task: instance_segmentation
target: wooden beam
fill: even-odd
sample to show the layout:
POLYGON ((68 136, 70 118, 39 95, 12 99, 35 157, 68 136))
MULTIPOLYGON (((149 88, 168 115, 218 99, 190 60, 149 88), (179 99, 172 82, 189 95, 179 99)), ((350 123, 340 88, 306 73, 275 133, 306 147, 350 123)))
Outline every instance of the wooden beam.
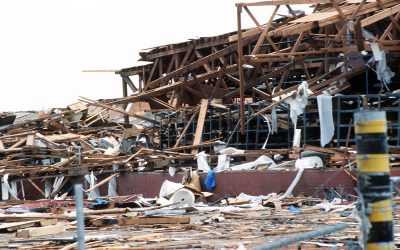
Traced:
MULTIPOLYGON (((194 138, 193 145, 198 145, 202 140, 202 136, 204 125, 205 120, 207 112, 208 106, 208 100, 206 99, 202 99, 201 102, 200 106, 200 110, 198 119, 195 133, 194 138)), ((198 148, 194 149, 193 148, 191 154, 197 154, 198 152, 198 148)))
POLYGON ((166 74, 170 73, 172 69, 172 68, 175 64, 175 63, 177 60, 178 54, 174 54, 171 59, 167 69, 166 74))
MULTIPOLYGON (((207 63, 209 62, 205 62, 203 65, 204 69, 209 73, 210 72, 212 72, 212 70, 209 64, 207 63)), ((199 50, 195 50, 195 53, 198 59, 204 58, 204 57, 199 50)))
POLYGON ((130 76, 123 76, 122 78, 126 85, 127 84, 129 86, 133 93, 137 91, 138 91, 138 90, 134 84, 129 77, 130 76))
POLYGON ((256 6, 275 5, 283 5, 302 4, 313 4, 326 3, 330 3, 330 0, 271 0, 267 1, 254 2, 244 3, 238 3, 235 5, 240 6, 256 6))
POLYGON ((183 89, 186 91, 190 92, 190 93, 195 95, 200 98, 205 98, 208 97, 203 94, 205 93, 202 93, 199 91, 192 88, 188 86, 187 86, 183 89))
POLYGON ((116 174, 113 174, 110 176, 104 179, 95 185, 90 188, 86 190, 83 190, 87 193, 88 193, 93 190, 101 186, 106 183, 110 180, 115 177, 118 177, 119 175, 119 173, 114 173, 116 174))
POLYGON ((257 88, 253 87, 252 88, 253 92, 264 97, 268 99, 271 99, 271 96, 268 94, 257 88))
POLYGON ((345 14, 344 14, 336 1, 337 0, 330 0, 332 4, 343 20, 343 21, 347 21, 347 18, 345 14))
POLYGON ((168 109, 175 110, 175 107, 174 107, 163 101, 155 97, 151 97, 153 98, 150 98, 150 100, 162 106, 163 106, 168 109))
POLYGON ((186 150, 191 149, 197 149, 201 147, 207 147, 217 145, 221 144, 220 143, 219 141, 216 141, 217 139, 215 140, 214 140, 202 142, 198 144, 194 145, 190 145, 184 146, 174 148, 166 149, 169 151, 173 152, 186 150))
POLYGON ((44 192, 31 180, 29 179, 27 179, 34 188, 43 195, 43 198, 46 198, 46 196, 44 192))
POLYGON ((142 225, 171 224, 189 224, 190 222, 190 218, 188 217, 139 217, 135 218, 122 218, 118 219, 118 223, 120 226, 127 225, 142 225))
MULTIPOLYGON (((259 37, 257 42, 251 54, 252 55, 258 54, 260 47, 264 41, 266 37, 266 35, 270 28, 272 24, 274 18, 280 6, 276 6, 267 24, 259 37)), ((240 37, 238 37, 238 41, 241 40, 242 40, 242 35, 240 30, 240 37)), ((239 34, 239 29, 238 31, 238 36, 239 34)), ((238 20, 239 22, 239 19, 238 20)))
POLYGON ((179 146, 184 136, 186 135, 187 131, 192 123, 194 119, 197 115, 198 114, 200 109, 198 108, 197 108, 189 120, 187 124, 184 129, 180 135, 173 148, 175 148, 179 146))
MULTIPOLYGON (((212 61, 229 54, 237 50, 237 44, 233 44, 220 50, 217 52, 204 57, 188 65, 179 68, 169 74, 165 76, 155 80, 152 82, 147 84, 148 88, 153 88, 158 87, 160 83, 166 82, 170 80, 175 77, 188 73, 199 67, 201 67, 204 63, 212 61)), ((245 40, 244 40, 242 44, 244 46, 248 44, 253 39, 249 38, 245 40)))
POLYGON ((292 61, 278 68, 276 68, 272 71, 261 77, 256 80, 259 82, 264 82, 268 80, 268 79, 277 75, 284 72, 285 71, 290 70, 288 69, 294 65, 294 61, 292 61))
MULTIPOLYGON (((179 66, 180 68, 186 65, 186 63, 188 60, 190 56, 191 56, 194 49, 194 44, 192 44, 185 54, 179 66)), ((177 67, 176 70, 178 69, 177 67)))
MULTIPOLYGON (((150 74, 147 80, 147 83, 149 83, 153 77, 155 70, 157 67, 157 65, 160 59, 158 58, 157 58, 154 63, 151 69, 150 74)), ((147 84, 145 87, 145 91, 147 89, 146 86, 147 88, 147 84)))
POLYGON ((369 17, 365 18, 362 20, 361 21, 361 26, 364 27, 375 23, 378 22, 378 21, 396 14, 400 11, 400 4, 397 5, 389 8, 388 8, 376 14, 369 17))
MULTIPOLYGON (((188 86, 192 85, 196 83, 195 79, 192 76, 192 79, 188 80, 185 84, 185 80, 173 83, 173 84, 162 86, 157 88, 153 90, 149 90, 138 94, 109 103, 110 104, 116 104, 134 102, 138 101, 155 96, 167 93, 182 86, 183 85, 188 85, 188 86)), ((202 75, 197 75, 197 81, 201 82, 217 77, 219 73, 219 71, 213 71, 213 72, 201 74, 202 75)), ((229 74, 237 71, 237 65, 232 65, 226 68, 226 74, 229 74)))
POLYGON ((226 70, 228 62, 228 60, 225 60, 223 66, 222 64, 222 68, 220 68, 217 81, 216 81, 213 92, 210 99, 212 100, 215 96, 217 92, 218 89, 223 81, 223 80, 226 70))
MULTIPOLYGON (((388 35, 389 35, 392 30, 394 25, 393 26, 393 21, 390 25, 389 23, 389 26, 388 26, 383 34, 380 39, 380 42, 384 41, 388 35)), ((400 11, 394 18, 395 21, 398 22, 400 18, 400 11)))
POLYGON ((159 122, 153 119, 147 118, 147 117, 131 113, 121 109, 115 108, 109 105, 102 103, 94 101, 84 97, 80 97, 80 101, 87 103, 90 105, 101 107, 106 109, 114 111, 119 113, 128 115, 141 120, 154 123, 155 124, 159 124, 159 122))
POLYGON ((244 6, 245 11, 246 11, 251 18, 258 28, 262 29, 260 24, 252 13, 247 6, 244 6))
POLYGON ((21 237, 26 238, 42 236, 56 234, 63 232, 66 228, 66 225, 60 224, 58 225, 54 225, 50 226, 40 227, 26 229, 22 229, 17 231, 17 237, 21 237))

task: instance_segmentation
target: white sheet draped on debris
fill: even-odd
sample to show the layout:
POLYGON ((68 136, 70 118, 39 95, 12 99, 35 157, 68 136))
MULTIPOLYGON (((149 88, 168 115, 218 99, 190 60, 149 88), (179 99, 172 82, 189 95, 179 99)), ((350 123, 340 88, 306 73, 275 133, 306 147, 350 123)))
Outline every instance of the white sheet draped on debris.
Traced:
POLYGON ((162 185, 160 189, 159 197, 168 197, 175 193, 177 191, 182 188, 184 188, 184 185, 179 183, 172 182, 167 180, 165 180, 162 185))
POLYGON ((267 156, 263 155, 261 156, 255 160, 255 161, 242 164, 233 166, 230 167, 231 170, 249 170, 254 169, 258 166, 261 165, 265 165, 274 166, 275 164, 275 162, 270 158, 267 156))
POLYGON ((323 94, 317 96, 318 109, 319 113, 320 127, 320 142, 322 147, 329 143, 334 135, 334 133, 335 129, 333 120, 332 103, 332 96, 327 92, 323 92, 323 94))
POLYGON ((322 160, 318 157, 316 156, 312 156, 310 157, 306 157, 299 159, 296 160, 295 167, 298 171, 294 179, 284 194, 278 197, 273 199, 274 201, 278 201, 282 200, 287 197, 291 196, 294 189, 298 183, 302 176, 305 170, 305 169, 314 168, 322 168, 323 166, 322 160))
POLYGON ((261 203, 263 199, 264 200, 267 200, 277 195, 276 193, 271 193, 267 195, 254 196, 245 194, 246 193, 240 193, 236 198, 236 199, 243 200, 248 200, 252 203, 261 203))
POLYGON ((300 168, 302 169, 299 169, 294 180, 292 182, 285 193, 279 197, 275 198, 274 201, 278 201, 283 200, 283 199, 292 195, 292 192, 295 187, 299 181, 302 176, 303 172, 304 172, 304 168, 300 168))
MULTIPOLYGON (((97 182, 97 178, 94 175, 93 171, 89 174, 91 175, 86 175, 84 176, 85 180, 89 183, 89 188, 91 188, 95 186, 97 182)), ((100 196, 100 194, 98 188, 94 188, 96 189, 91 190, 88 195, 88 198, 93 200, 100 196)))
POLYGON ((175 167, 170 166, 168 169, 168 172, 172 178, 174 176, 177 170, 175 167))
POLYGON ((278 128, 277 117, 276 108, 275 105, 272 109, 271 114, 271 129, 272 127, 271 133, 273 134, 278 132, 278 128))
POLYGON ((232 155, 236 155, 243 154, 244 152, 244 150, 240 150, 232 147, 228 147, 224 149, 219 151, 219 154, 225 154, 230 156, 232 155))
POLYGON ((118 196, 118 194, 116 190, 117 190, 117 183, 115 175, 114 177, 109 180, 108 185, 108 196, 110 197, 114 197, 118 196))
POLYGON ((323 166, 323 162, 321 158, 317 156, 309 156, 311 157, 306 157, 300 158, 295 161, 295 168, 298 169, 305 169, 322 168, 323 166))
POLYGON ((299 147, 300 145, 299 131, 295 129, 297 129, 297 120, 298 116, 304 113, 304 110, 308 102, 309 95, 313 93, 308 89, 308 83, 304 80, 298 87, 295 98, 290 98, 285 101, 286 103, 290 105, 290 117, 294 125, 294 128, 293 147, 299 147))
POLYGON ((292 147, 300 147, 301 137, 301 131, 303 130, 295 128, 294 130, 293 141, 292 147))
POLYGON ((216 173, 221 172, 222 172, 228 169, 230 165, 230 156, 225 155, 227 154, 223 154, 218 156, 218 163, 215 169, 214 170, 216 173))
POLYGON ((9 175, 8 173, 4 175, 1 180, 2 196, 2 200, 7 200, 9 199, 9 195, 11 195, 12 199, 19 200, 19 199, 17 196, 17 186, 15 181, 13 181, 9 182, 8 179, 9 175), (10 185, 11 183, 11 187, 10 185))
POLYGON ((208 159, 209 155, 202 151, 203 152, 199 152, 201 153, 196 154, 197 164, 198 170, 201 171, 206 172, 206 173, 211 170, 208 163, 208 159))
POLYGON ((375 72, 377 76, 377 79, 382 82, 382 83, 389 92, 389 89, 387 85, 391 83, 391 77, 392 79, 395 75, 395 74, 390 68, 387 64, 386 57, 386 53, 388 52, 380 50, 379 44, 375 36, 365 29, 363 27, 362 32, 365 39, 365 40, 374 41, 376 41, 370 43, 371 48, 373 55, 373 57, 369 60, 368 64, 377 64, 376 66, 376 70, 375 72))
POLYGON ((262 149, 265 149, 268 142, 268 141, 270 134, 274 133, 272 131, 272 129, 271 122, 267 115, 262 115, 264 119, 264 120, 267 124, 268 129, 268 133, 265 141, 262 147, 262 149))

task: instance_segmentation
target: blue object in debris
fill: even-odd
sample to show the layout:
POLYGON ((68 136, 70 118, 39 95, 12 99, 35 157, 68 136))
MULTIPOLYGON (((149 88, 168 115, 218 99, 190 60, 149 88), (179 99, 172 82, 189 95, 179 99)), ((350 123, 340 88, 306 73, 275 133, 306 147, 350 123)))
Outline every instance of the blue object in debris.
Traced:
POLYGON ((216 180, 214 171, 209 171, 207 175, 206 179, 204 183, 206 187, 207 191, 212 191, 216 186, 216 180))
POLYGON ((89 205, 89 208, 92 209, 101 209, 108 208, 108 206, 110 202, 107 200, 99 198, 98 197, 95 201, 95 203, 89 205))
POLYGON ((300 213, 301 212, 301 208, 296 207, 292 205, 287 209, 290 211, 296 213, 300 213))

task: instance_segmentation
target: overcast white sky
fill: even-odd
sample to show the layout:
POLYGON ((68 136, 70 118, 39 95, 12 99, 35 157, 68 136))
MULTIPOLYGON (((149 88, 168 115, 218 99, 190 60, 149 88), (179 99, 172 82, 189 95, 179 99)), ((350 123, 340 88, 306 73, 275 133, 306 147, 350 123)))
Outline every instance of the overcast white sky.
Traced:
MULTIPOLYGON (((140 50, 154 46, 183 41, 200 36, 211 36, 232 31, 237 29, 235 0, 204 0, 200 1, 184 0, 62 0, 1 0, 0 8, 0 111, 35 110, 53 107, 64 107, 76 101, 79 95, 93 99, 122 97, 121 78, 111 73, 82 73, 86 69, 119 69, 136 65, 140 50)), ((272 9, 260 7, 253 10, 261 23, 266 23, 272 9)), ((251 20, 247 17, 244 21, 244 27, 253 27, 251 20)), ((286 14, 287 10, 282 8, 280 12, 286 14)))

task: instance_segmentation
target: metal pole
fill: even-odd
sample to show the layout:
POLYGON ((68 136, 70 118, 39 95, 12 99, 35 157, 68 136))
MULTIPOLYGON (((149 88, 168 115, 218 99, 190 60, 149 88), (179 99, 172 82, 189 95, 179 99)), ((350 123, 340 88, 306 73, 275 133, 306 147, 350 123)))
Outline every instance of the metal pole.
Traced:
POLYGON ((83 191, 82 184, 76 184, 74 187, 75 200, 76 204, 76 208, 77 226, 77 234, 78 250, 83 250, 85 249, 84 228, 84 223, 83 202, 83 191))
POLYGON ((364 249, 383 250, 394 249, 393 219, 392 204, 392 187, 390 179, 390 171, 388 154, 387 137, 386 112, 365 112, 355 113, 355 128, 357 155, 356 159, 359 172, 357 185, 359 193, 358 207, 361 220, 360 231, 360 243, 364 249))
POLYGON ((244 102, 245 98, 245 82, 243 68, 243 52, 242 35, 241 18, 242 6, 239 4, 237 4, 237 14, 238 36, 238 40, 237 44, 238 46, 237 50, 238 54, 238 65, 239 77, 240 83, 239 81, 240 93, 240 109, 241 131, 242 136, 245 132, 245 119, 246 121, 245 112, 244 102))
MULTIPOLYGON (((123 96, 124 98, 128 96, 128 91, 127 84, 124 78, 125 77, 120 78, 122 79, 122 84, 123 96)), ((125 114, 124 117, 124 122, 127 124, 129 124, 129 116, 125 114)), ((126 106, 128 105, 124 105, 124 109, 126 109, 126 106)))
POLYGON ((344 224, 336 224, 336 225, 324 227, 320 229, 290 236, 271 243, 269 243, 255 247, 254 250, 267 250, 279 248, 283 247, 296 242, 303 241, 307 240, 311 238, 333 233, 337 231, 344 230, 347 226, 344 224))

